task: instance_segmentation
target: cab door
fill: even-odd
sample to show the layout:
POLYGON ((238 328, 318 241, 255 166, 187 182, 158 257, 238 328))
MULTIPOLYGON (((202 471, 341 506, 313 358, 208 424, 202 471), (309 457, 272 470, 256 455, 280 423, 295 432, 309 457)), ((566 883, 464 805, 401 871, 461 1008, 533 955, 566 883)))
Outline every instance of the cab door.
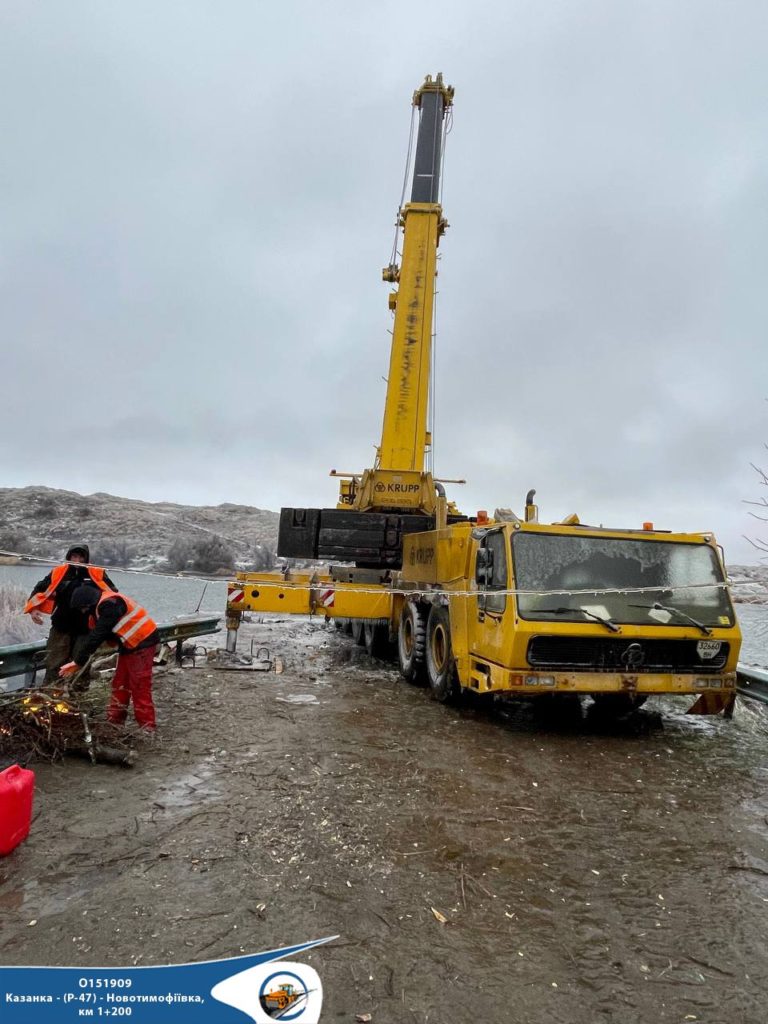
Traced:
POLYGON ((475 620, 470 648, 472 655, 499 664, 504 664, 504 634, 503 621, 512 598, 504 592, 509 589, 509 561, 507 532, 500 528, 488 530, 481 539, 475 555, 475 581, 477 589, 475 620))

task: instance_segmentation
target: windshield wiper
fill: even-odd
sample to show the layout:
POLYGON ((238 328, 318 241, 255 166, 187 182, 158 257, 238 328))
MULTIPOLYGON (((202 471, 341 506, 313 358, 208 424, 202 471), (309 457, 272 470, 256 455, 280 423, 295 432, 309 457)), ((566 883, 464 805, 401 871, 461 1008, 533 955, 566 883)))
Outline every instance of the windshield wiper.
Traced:
POLYGON ((549 613, 557 615, 562 615, 574 612, 582 614, 604 625, 612 632, 621 632, 620 628, 612 619, 608 619, 580 607, 559 607, 555 608, 538 609, 539 612, 549 613))
POLYGON ((656 601, 653 605, 637 604, 630 605, 630 607, 641 608, 647 610, 658 610, 677 615, 698 628, 707 636, 712 635, 712 630, 700 621, 692 617, 683 611, 673 606, 664 605, 656 601))

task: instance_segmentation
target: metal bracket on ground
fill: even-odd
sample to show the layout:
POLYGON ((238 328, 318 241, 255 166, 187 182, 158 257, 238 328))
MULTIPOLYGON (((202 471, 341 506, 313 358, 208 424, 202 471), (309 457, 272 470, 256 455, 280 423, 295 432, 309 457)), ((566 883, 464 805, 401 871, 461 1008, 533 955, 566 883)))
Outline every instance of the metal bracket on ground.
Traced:
POLYGON ((267 647, 258 647, 254 656, 253 652, 254 645, 252 641, 250 654, 233 653, 222 650, 217 650, 215 659, 211 663, 210 667, 218 670, 231 671, 256 671, 267 672, 274 671, 278 672, 282 671, 282 662, 278 659, 273 659, 267 647))

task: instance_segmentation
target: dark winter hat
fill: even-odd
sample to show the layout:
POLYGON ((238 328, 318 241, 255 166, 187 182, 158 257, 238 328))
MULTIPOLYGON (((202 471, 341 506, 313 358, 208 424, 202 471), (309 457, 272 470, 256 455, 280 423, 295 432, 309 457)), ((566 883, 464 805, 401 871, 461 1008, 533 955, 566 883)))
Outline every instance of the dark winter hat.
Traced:
POLYGON ((99 600, 101 593, 99 588, 90 584, 83 584, 75 589, 72 595, 70 606, 72 610, 79 611, 84 611, 89 610, 95 607, 99 600))
POLYGON ((74 554, 79 554, 83 556, 86 562, 90 562, 90 550, 88 545, 84 544, 78 544, 69 548, 65 556, 65 560, 69 560, 74 554))

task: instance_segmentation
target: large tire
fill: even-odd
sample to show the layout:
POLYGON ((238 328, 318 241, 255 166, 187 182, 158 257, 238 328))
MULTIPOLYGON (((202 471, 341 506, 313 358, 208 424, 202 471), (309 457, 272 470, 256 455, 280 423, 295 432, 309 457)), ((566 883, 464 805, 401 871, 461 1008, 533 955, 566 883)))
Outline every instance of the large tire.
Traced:
POLYGON ((364 636, 364 621, 360 619, 353 619, 351 622, 351 633, 354 643, 358 646, 363 646, 365 641, 364 636))
POLYGON ((426 663, 428 681, 434 699, 442 703, 451 703, 458 699, 460 691, 454 656, 452 650, 449 613, 446 607, 439 605, 432 605, 427 624, 426 663))
POLYGON ((406 680, 415 685, 424 685, 426 681, 425 655, 426 649, 426 613, 416 602, 407 601, 403 608, 398 629, 397 647, 398 651, 398 660, 401 673, 406 680))
POLYGON ((387 655, 389 643, 389 625, 368 620, 370 621, 364 621, 363 630, 363 643, 368 654, 372 657, 379 658, 383 658, 387 655))

